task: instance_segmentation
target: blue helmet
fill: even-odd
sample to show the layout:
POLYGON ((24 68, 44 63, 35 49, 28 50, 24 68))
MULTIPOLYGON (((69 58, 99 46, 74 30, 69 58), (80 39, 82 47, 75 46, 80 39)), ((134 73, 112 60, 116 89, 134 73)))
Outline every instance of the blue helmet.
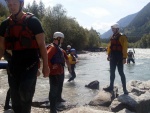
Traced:
POLYGON ((75 52, 77 51, 73 48, 69 51, 74 52, 75 52))

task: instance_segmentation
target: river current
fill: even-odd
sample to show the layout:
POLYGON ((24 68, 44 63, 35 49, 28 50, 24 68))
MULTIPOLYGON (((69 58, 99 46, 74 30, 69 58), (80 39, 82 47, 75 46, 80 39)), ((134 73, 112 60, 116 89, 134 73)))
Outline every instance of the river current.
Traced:
MULTIPOLYGON (((91 99, 93 99, 93 97, 97 95, 98 91, 99 90, 92 90, 85 87, 85 85, 86 85, 95 80, 98 80, 100 83, 100 90, 104 87, 106 87, 109 83, 109 79, 110 75, 109 70, 110 70, 109 66, 109 62, 107 61, 107 57, 106 52, 98 52, 92 53, 94 52, 89 52, 85 54, 79 54, 79 61, 76 65, 75 71, 77 76, 73 82, 67 82, 68 79, 70 75, 68 72, 67 68, 65 68, 65 77, 63 91, 63 97, 66 101, 71 103, 75 103, 79 105, 83 105, 88 104, 91 99)), ((129 63, 131 64, 125 64, 124 67, 124 74, 125 72, 127 82, 131 80, 140 80, 145 81, 150 79, 150 49, 135 49, 135 64, 129 63)), ((48 78, 43 78, 43 77, 42 73, 38 78, 37 80, 36 89, 33 100, 41 100, 48 99, 49 87, 49 82, 48 78)), ((7 75, 5 70, 0 70, 0 104, 4 104, 5 97, 8 87, 7 79, 7 75)), ((115 85, 120 86, 121 86, 121 81, 117 70, 116 68, 116 72, 115 85)))

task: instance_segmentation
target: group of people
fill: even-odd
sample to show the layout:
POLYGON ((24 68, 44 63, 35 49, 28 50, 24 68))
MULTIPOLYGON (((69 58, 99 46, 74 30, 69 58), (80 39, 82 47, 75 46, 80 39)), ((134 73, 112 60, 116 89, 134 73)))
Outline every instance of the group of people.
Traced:
POLYGON ((0 28, 0 59, 6 56, 6 51, 10 51, 9 55, 9 59, 5 59, 8 61, 8 66, 7 70, 8 76, 8 81, 10 89, 8 90, 8 94, 7 96, 5 109, 9 108, 9 99, 11 96, 12 108, 15 113, 31 113, 31 108, 32 100, 34 95, 37 78, 39 74, 39 68, 42 67, 42 72, 44 77, 49 77, 50 89, 49 95, 50 105, 50 113, 57 113, 56 102, 63 102, 65 101, 61 96, 64 78, 64 67, 66 62, 68 69, 72 76, 68 81, 74 80, 76 76, 74 69, 76 62, 75 49, 71 49, 67 56, 66 52, 60 47, 65 35, 61 32, 55 32, 53 35, 53 42, 46 48, 44 31, 40 22, 39 19, 30 13, 26 13, 22 10, 24 5, 24 0, 5 0, 11 15, 1 23, 0 28), (40 66, 40 58, 41 58, 43 66, 40 66))
MULTIPOLYGON (((66 102, 62 97, 62 92, 64 77, 64 67, 66 62, 68 70, 71 74, 71 78, 69 78, 68 82, 72 81, 76 76, 75 70, 74 71, 78 56, 76 54, 76 50, 72 48, 69 44, 66 51, 62 49, 60 45, 63 43, 64 37, 64 33, 56 31, 53 35, 53 42, 46 47, 45 46, 45 38, 44 31, 42 27, 40 22, 37 17, 30 13, 25 13, 22 9, 24 4, 24 0, 5 0, 11 14, 8 18, 1 23, 0 28, 0 59, 5 55, 6 50, 10 51, 9 55, 10 55, 8 62, 8 70, 7 68, 8 76, 8 81, 10 89, 8 93, 10 93, 11 97, 12 104, 12 108, 15 113, 30 113, 31 109, 32 99, 34 95, 37 77, 38 74, 39 76, 40 60, 41 57, 43 64, 42 68, 42 72, 44 77, 49 77, 50 90, 49 93, 50 109, 50 113, 57 113, 57 110, 59 110, 56 105, 57 102, 66 102)), ((113 33, 110 39, 110 44, 109 42, 107 51, 108 55, 107 59, 110 63, 110 85, 102 90, 109 91, 107 92, 113 91, 114 86, 115 74, 116 66, 118 69, 118 71, 121 77, 122 85, 124 94, 128 94, 126 86, 126 78, 123 69, 123 64, 125 64, 127 60, 127 56, 131 56, 130 52, 127 55, 127 48, 128 44, 127 37, 123 34, 120 33, 119 28, 119 24, 115 24, 111 26, 113 33)))

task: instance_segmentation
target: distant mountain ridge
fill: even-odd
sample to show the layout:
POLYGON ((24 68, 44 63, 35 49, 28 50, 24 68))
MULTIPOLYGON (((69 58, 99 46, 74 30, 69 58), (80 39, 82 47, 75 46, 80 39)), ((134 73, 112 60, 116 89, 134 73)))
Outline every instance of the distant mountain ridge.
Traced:
MULTIPOLYGON (((122 29, 121 28, 121 32, 122 32, 126 35, 127 35, 129 43, 130 42, 135 42, 139 40, 145 35, 146 35, 150 34, 150 2, 145 6, 137 13, 130 15, 127 16, 119 20, 118 22, 120 25, 122 29)), ((101 35, 102 40, 103 39, 108 39, 112 34, 112 32, 113 31, 109 30, 108 31, 101 35)))
POLYGON ((142 36, 146 34, 150 34, 150 2, 141 10, 140 10, 136 16, 128 26, 124 29, 124 33, 128 36, 129 40, 133 41, 137 41, 141 39, 142 36))
MULTIPOLYGON (((129 25, 132 20, 134 19, 137 14, 137 13, 133 14, 132 14, 125 17, 121 19, 117 22, 120 26, 122 28, 123 28, 129 25)), ((112 33, 111 29, 109 30, 103 34, 102 33, 101 38, 109 38, 110 37, 112 33)))

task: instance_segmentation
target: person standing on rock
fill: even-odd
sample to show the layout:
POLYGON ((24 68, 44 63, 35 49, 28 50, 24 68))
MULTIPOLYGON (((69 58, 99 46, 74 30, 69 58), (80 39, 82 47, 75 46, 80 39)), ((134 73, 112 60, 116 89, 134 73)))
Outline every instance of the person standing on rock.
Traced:
POLYGON ((128 44, 127 37, 119 32, 119 24, 117 23, 111 26, 111 27, 113 34, 110 39, 110 44, 109 42, 107 51, 108 55, 107 60, 110 61, 110 83, 109 87, 105 88, 103 88, 103 90, 108 91, 113 91, 115 76, 115 72, 117 66, 118 70, 118 71, 120 75, 122 83, 123 90, 124 94, 128 94, 128 92, 126 88, 126 79, 123 69, 123 64, 127 63, 126 62, 127 54, 127 48, 128 44))
POLYGON ((45 46, 45 40, 44 31, 39 20, 34 15, 30 13, 26 13, 22 10, 24 5, 24 0, 5 0, 11 15, 1 23, 0 28, 0 60, 3 55, 5 50, 12 50, 11 63, 8 62, 8 64, 10 72, 10 76, 8 76, 9 85, 10 87, 10 91, 12 103, 12 108, 15 113, 30 113, 31 111, 31 106, 36 84, 38 68, 39 66, 39 59, 40 55, 43 61, 43 68, 42 70, 44 77, 50 76, 49 75, 50 70, 49 70, 47 54, 45 46))

